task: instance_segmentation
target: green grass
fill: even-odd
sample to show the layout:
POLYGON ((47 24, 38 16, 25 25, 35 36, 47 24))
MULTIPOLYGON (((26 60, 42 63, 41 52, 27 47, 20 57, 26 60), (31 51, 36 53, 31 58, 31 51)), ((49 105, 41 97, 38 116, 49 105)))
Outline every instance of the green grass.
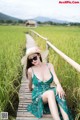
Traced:
POLYGON ((4 110, 8 109, 10 113, 11 107, 12 107, 15 112, 15 108, 16 106, 17 108, 16 103, 19 101, 15 102, 18 97, 18 94, 17 93, 19 88, 21 77, 22 68, 21 65, 21 57, 23 56, 26 42, 25 34, 24 33, 26 30, 26 28, 19 26, 0 26, 0 111, 4 111, 4 110), (15 107, 14 105, 15 103, 15 107))
MULTIPOLYGON (((80 73, 79 73, 66 62, 56 53, 50 48, 49 49, 49 62, 51 62, 53 64, 57 75, 66 93, 66 97, 68 104, 68 105, 72 111, 72 112, 75 116, 75 119, 78 120, 79 120, 80 116, 80 73)), ((42 27, 38 27, 34 29, 32 30, 34 30, 43 36, 48 38, 49 41, 53 44, 59 49, 74 60, 80 64, 80 27, 73 26, 67 27, 69 26, 40 26, 42 27)), ((44 46, 46 46, 46 42, 40 38, 34 35, 34 39, 35 38, 38 45, 39 46, 40 46, 43 51, 46 47, 44 46)))

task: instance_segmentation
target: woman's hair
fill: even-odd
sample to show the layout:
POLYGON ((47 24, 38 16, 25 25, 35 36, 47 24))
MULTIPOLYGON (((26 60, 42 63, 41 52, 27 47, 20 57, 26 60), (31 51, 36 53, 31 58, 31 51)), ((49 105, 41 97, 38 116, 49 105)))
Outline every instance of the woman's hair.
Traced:
MULTIPOLYGON (((29 56, 27 59, 26 72, 26 76, 28 79, 28 70, 30 67, 34 66, 29 59, 29 56)), ((42 58, 40 53, 36 53, 39 57, 40 55, 40 60, 42 63, 42 58)))

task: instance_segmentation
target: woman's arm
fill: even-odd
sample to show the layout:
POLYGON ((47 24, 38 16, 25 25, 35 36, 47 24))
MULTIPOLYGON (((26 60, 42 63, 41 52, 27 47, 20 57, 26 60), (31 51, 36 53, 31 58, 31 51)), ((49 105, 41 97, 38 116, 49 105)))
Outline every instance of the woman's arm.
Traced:
POLYGON ((28 74, 29 86, 29 90, 32 91, 32 71, 30 67, 28 70, 28 74))
POLYGON ((52 73, 54 77, 54 81, 57 86, 57 94, 59 94, 59 97, 63 98, 65 94, 65 93, 59 81, 54 69, 53 65, 50 63, 49 62, 49 66, 52 73))

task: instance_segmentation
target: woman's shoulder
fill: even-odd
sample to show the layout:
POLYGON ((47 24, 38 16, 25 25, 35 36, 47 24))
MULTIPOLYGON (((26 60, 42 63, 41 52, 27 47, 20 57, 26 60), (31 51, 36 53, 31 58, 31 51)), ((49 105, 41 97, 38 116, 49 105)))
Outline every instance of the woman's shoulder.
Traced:
POLYGON ((51 71, 54 71, 54 65, 52 63, 48 63, 48 66, 51 71))
POLYGON ((47 63, 47 64, 49 67, 53 67, 53 64, 51 63, 47 63))
POLYGON ((32 68, 30 68, 32 67, 28 68, 28 73, 31 74, 32 74, 32 68))

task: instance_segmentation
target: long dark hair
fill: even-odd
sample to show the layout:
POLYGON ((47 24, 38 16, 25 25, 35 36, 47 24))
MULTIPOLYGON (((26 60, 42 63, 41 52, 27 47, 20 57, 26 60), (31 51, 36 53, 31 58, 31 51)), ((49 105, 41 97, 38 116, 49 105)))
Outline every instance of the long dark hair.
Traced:
MULTIPOLYGON (((33 66, 34 66, 29 59, 30 58, 27 58, 27 62, 26 69, 26 76, 28 79, 28 69, 33 66)), ((42 58, 40 53, 36 53, 39 57, 40 55, 40 60, 42 63, 42 58)))

